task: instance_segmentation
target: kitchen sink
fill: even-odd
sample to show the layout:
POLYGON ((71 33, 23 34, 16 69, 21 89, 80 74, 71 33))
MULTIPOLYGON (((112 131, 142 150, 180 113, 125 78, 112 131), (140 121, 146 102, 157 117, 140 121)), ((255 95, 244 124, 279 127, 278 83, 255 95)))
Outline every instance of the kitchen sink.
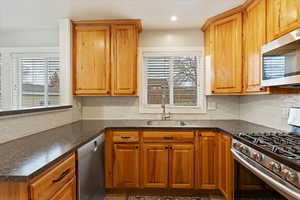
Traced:
POLYGON ((173 120, 149 120, 148 122, 147 120, 147 125, 152 126, 184 126, 187 124, 183 121, 173 120))

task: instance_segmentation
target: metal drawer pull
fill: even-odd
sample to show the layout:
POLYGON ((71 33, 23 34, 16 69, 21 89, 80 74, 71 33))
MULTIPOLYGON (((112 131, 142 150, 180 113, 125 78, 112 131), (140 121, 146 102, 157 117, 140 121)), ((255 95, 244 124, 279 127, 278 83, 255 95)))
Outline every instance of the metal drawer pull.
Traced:
POLYGON ((164 139, 171 140, 174 138, 171 136, 164 136, 164 139))
POLYGON ((70 173, 71 169, 70 168, 66 170, 59 176, 60 177, 51 181, 54 183, 56 183, 60 181, 66 176, 70 173))
POLYGON ((121 136, 122 139, 130 139, 132 137, 130 136, 121 136))

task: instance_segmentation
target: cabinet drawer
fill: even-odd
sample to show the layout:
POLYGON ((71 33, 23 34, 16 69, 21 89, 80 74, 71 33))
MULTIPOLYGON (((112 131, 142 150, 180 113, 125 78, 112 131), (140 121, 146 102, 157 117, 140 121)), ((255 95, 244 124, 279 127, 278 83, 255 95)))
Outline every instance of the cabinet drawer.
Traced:
POLYGON ((143 134, 143 138, 145 142, 193 142, 194 138, 194 132, 192 131, 144 131, 143 134))
POLYGON ((139 136, 138 131, 113 131, 113 142, 138 142, 139 140, 139 136))
POLYGON ((47 200, 51 198, 60 190, 74 177, 75 177, 75 156, 73 153, 71 156, 62 162, 58 164, 45 174, 35 181, 30 185, 31 199, 34 200, 47 200))

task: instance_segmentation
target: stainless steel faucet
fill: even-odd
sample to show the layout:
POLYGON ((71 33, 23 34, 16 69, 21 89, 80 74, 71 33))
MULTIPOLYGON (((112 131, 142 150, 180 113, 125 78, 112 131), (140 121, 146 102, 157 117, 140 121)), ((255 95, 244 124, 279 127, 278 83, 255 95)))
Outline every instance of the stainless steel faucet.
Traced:
POLYGON ((165 121, 165 120, 169 120, 171 119, 171 115, 170 112, 166 113, 166 106, 165 101, 166 95, 164 94, 162 94, 162 101, 161 108, 163 109, 161 115, 161 119, 165 121))

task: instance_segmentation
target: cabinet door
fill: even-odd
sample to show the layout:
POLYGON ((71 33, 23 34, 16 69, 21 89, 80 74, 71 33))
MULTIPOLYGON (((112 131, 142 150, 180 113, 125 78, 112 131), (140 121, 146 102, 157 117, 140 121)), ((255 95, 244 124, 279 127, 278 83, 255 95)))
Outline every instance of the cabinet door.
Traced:
POLYGON ((213 29, 214 33, 214 42, 213 65, 213 93, 242 93, 242 17, 241 13, 239 13, 226 18, 225 18, 214 23, 213 29))
POLYGON ((193 188, 194 184, 194 145, 192 144, 175 144, 170 146, 170 160, 169 167, 170 171, 169 176, 170 184, 170 188, 193 188))
POLYGON ((167 188, 168 186, 168 164, 169 160, 168 151, 168 145, 162 144, 144 144, 143 151, 143 186, 146 188, 167 188))
POLYGON ((280 19, 280 31, 284 34, 300 26, 300 1, 298 0, 281 0, 281 4, 280 19))
POLYGON ((217 189, 217 184, 218 170, 217 166, 218 162, 218 150, 217 146, 218 142, 218 137, 217 133, 213 132, 201 132, 198 137, 199 145, 199 149, 197 153, 196 160, 198 168, 198 184, 197 188, 206 189, 217 189))
POLYGON ((298 0, 268 0, 268 40, 270 41, 279 37, 299 27, 300 27, 300 1, 298 0))
POLYGON ((244 65, 244 90, 246 93, 261 92, 266 92, 261 86, 262 67, 261 56, 261 48, 266 42, 266 0, 260 0, 262 1, 257 1, 248 7, 245 12, 244 19, 244 45, 245 43, 244 52, 244 56, 245 60, 244 65))
POLYGON ((232 200, 233 198, 233 160, 231 152, 231 137, 226 135, 220 134, 219 137, 219 165, 218 163, 219 171, 219 188, 227 200, 232 200))
POLYGON ((125 95, 127 96, 132 95, 136 95, 137 83, 137 31, 135 25, 112 25, 111 30, 111 36, 112 44, 111 42, 112 62, 112 94, 117 96, 120 95, 125 95))
MULTIPOLYGON (((213 77, 212 71, 213 61, 213 51, 214 53, 213 47, 214 47, 213 43, 214 35, 213 26, 209 26, 205 31, 204 33, 204 37, 205 55, 205 73, 206 77, 213 77)), ((206 94, 211 94, 212 92, 212 82, 211 78, 208 78, 205 80, 206 84, 206 94)))
POLYGON ((101 25, 94 26, 80 25, 75 25, 74 29, 73 38, 73 56, 74 73, 73 77, 74 81, 74 95, 109 95, 110 89, 110 30, 109 26, 101 25))
POLYGON ((139 187, 139 148, 138 144, 114 144, 114 148, 113 171, 113 186, 117 188, 125 188, 132 187, 136 188, 139 187))
POLYGON ((50 200, 76 200, 76 178, 74 177, 65 185, 64 185, 62 189, 53 196, 50 200))

